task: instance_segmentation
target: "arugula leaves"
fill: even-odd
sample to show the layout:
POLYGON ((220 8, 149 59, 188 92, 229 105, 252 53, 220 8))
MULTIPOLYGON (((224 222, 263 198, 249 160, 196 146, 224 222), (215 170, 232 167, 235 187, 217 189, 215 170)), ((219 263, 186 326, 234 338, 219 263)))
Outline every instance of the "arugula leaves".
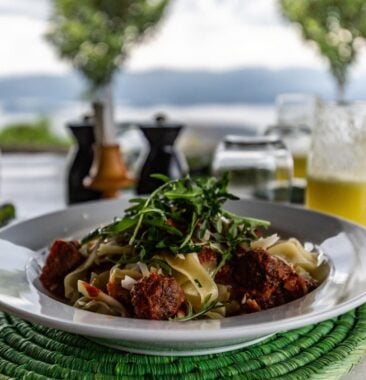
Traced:
POLYGON ((125 216, 116 220, 110 224, 93 231, 82 240, 82 244, 97 238, 112 238, 121 243, 134 246, 136 254, 135 261, 151 260, 157 252, 165 251, 173 254, 199 252, 203 245, 211 244, 213 248, 220 256, 219 268, 221 268, 232 255, 240 242, 249 242, 256 238, 256 228, 268 228, 269 222, 252 218, 241 217, 222 209, 223 204, 228 200, 239 199, 227 191, 229 177, 224 175, 221 179, 213 178, 201 178, 194 180, 188 176, 182 179, 170 180, 161 174, 157 174, 152 177, 162 180, 163 184, 147 198, 135 198, 130 200, 132 205, 125 212, 125 216), (210 242, 203 239, 208 233, 210 242))
POLYGON ((208 295, 204 300, 204 301, 201 307, 198 311, 194 312, 192 305, 189 301, 187 301, 188 311, 187 309, 187 314, 183 317, 175 317, 170 319, 170 320, 175 321, 185 321, 192 320, 204 315, 205 314, 209 311, 221 306, 219 302, 217 300, 211 301, 210 302, 211 296, 212 295, 208 295))

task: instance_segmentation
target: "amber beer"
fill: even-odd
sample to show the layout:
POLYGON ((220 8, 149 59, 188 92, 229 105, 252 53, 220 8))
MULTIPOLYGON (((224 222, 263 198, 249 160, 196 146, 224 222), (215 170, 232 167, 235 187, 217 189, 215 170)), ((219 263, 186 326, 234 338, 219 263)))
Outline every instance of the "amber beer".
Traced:
POLYGON ((319 109, 317 116, 317 121, 313 132, 311 149, 308 156, 307 175, 308 181, 306 199, 306 205, 310 208, 345 218, 366 226, 366 103, 362 102, 329 104, 324 104, 319 109))
POLYGON ((366 182, 359 181, 348 181, 335 178, 323 179, 312 177, 308 177, 306 196, 306 206, 312 209, 340 216, 366 226, 366 182))
POLYGON ((305 178, 306 176, 307 158, 307 154, 305 153, 293 153, 294 171, 294 177, 297 178, 305 178))

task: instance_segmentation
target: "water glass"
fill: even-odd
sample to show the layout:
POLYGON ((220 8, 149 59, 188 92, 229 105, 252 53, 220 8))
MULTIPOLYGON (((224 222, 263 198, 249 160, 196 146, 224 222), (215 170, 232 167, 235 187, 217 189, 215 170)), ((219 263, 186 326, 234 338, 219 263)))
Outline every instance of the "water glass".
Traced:
POLYGON ((283 140, 293 156, 294 164, 294 172, 295 184, 301 187, 305 187, 305 183, 307 162, 307 156, 310 149, 311 139, 311 134, 315 121, 317 110, 321 103, 318 97, 306 94, 289 93, 276 96, 277 120, 277 124, 268 128, 265 134, 276 134, 283 140))
POLYGON ((242 136, 229 135, 224 138, 217 147, 214 157, 212 167, 212 174, 218 177, 228 172, 230 176, 229 191, 241 198, 256 198, 274 201, 289 202, 291 194, 291 186, 293 167, 293 163, 291 155, 282 140, 275 136, 246 137, 242 136))
POLYGON ((324 104, 319 110, 316 125, 313 132, 312 144, 308 160, 308 173, 306 199, 306 205, 310 208, 347 218, 361 224, 366 225, 366 103, 354 103, 341 105, 333 104, 324 104))
POLYGON ((276 97, 277 119, 277 123, 281 125, 291 125, 305 127, 312 129, 316 119, 317 110, 322 101, 316 96, 307 94, 295 93, 288 93, 286 94, 281 94, 276 97))
POLYGON ((264 134, 278 136, 286 145, 292 155, 294 163, 294 183, 298 186, 305 187, 305 183, 307 162, 307 156, 310 149, 311 139, 311 129, 305 125, 301 126, 291 125, 280 124, 269 127, 264 134))

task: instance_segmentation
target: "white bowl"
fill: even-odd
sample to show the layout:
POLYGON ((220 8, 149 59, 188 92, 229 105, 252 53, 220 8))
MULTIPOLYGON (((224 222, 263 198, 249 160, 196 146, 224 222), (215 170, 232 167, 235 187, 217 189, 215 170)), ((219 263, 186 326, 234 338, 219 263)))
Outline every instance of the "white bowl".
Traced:
POLYGON ((221 352, 239 348, 253 343, 275 333, 293 329, 325 320, 346 312, 366 302, 366 229, 343 220, 303 209, 264 202, 244 201, 229 202, 225 207, 238 214, 271 220, 272 229, 284 237, 295 237, 303 242, 311 242, 319 246, 328 259, 329 273, 322 285, 306 296, 282 306, 256 313, 226 318, 222 320, 201 320, 185 322, 153 321, 107 316, 77 309, 53 299, 43 290, 38 278, 49 244, 56 238, 80 237, 95 226, 110 222, 114 216, 121 216, 128 204, 126 200, 88 203, 26 221, 3 229, 0 233, 0 295, 0 308, 27 320, 73 333, 84 335, 107 345, 133 352, 157 355, 194 355, 221 352))

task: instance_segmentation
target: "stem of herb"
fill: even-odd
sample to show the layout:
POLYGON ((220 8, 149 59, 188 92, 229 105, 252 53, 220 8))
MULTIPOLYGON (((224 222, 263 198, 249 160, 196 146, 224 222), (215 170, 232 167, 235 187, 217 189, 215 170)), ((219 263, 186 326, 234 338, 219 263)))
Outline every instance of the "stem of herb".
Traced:
POLYGON ((144 215, 144 211, 156 195, 162 190, 167 187, 172 185, 178 181, 179 180, 175 180, 170 182, 165 183, 154 191, 147 199, 142 209, 139 214, 140 214, 137 224, 133 233, 130 239, 129 243, 131 246, 134 242, 137 236, 138 232, 141 227, 143 221, 144 215))

